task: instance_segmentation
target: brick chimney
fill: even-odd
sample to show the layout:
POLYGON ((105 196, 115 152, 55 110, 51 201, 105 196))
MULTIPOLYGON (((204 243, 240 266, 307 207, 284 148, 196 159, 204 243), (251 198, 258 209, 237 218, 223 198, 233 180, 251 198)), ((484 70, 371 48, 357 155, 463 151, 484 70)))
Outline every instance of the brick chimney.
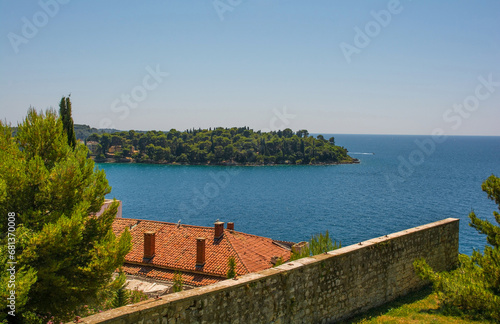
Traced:
POLYGON ((145 233, 144 231, 144 258, 148 259, 152 258, 155 254, 155 232, 150 231, 146 231, 145 233))
POLYGON ((196 257, 196 266, 203 266, 205 263, 205 244, 206 240, 207 239, 199 237, 201 238, 197 238, 196 247, 197 252, 196 257))
POLYGON ((214 238, 217 239, 221 238, 223 236, 224 228, 224 222, 219 222, 219 221, 214 223, 214 238))
POLYGON ((301 254, 303 250, 309 247, 309 243, 304 241, 297 243, 292 246, 291 249, 292 252, 297 254, 301 254))
POLYGON ((227 225, 227 229, 230 230, 234 230, 234 222, 228 222, 227 225))

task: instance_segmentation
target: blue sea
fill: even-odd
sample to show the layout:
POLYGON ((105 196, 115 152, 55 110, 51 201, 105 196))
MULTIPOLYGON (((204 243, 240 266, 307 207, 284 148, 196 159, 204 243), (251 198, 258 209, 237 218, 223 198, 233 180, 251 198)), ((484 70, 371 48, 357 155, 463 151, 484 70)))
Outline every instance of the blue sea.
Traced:
POLYGON ((123 217, 156 220, 212 227, 214 221, 235 222, 235 230, 280 240, 297 242, 309 239, 312 235, 328 230, 333 238, 347 245, 450 217, 460 218, 460 252, 470 254, 473 249, 483 249, 486 239, 469 226, 468 214, 474 210, 478 216, 494 222, 493 212, 497 207, 481 189, 482 182, 492 174, 500 176, 500 137, 454 136, 439 138, 428 136, 326 134, 326 138, 334 136, 337 144, 347 148, 351 156, 359 159, 361 164, 321 166, 231 166, 182 166, 131 164, 97 164, 106 172, 112 191, 109 196, 123 201, 123 217))

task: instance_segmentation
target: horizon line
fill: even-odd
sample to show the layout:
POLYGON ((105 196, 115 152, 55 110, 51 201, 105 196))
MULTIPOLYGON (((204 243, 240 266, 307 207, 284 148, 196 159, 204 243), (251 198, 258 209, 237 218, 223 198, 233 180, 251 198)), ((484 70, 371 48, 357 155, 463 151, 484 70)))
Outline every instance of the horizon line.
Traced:
MULTIPOLYGON (((324 132, 310 131, 305 128, 300 128, 296 130, 307 130, 310 135, 321 135, 325 134, 334 135, 370 135, 393 136, 436 136, 438 135, 426 134, 414 134, 392 133, 346 133, 324 132)), ((75 125, 80 125, 87 126, 100 130, 113 129, 119 132, 132 130, 141 132, 154 131, 168 132, 170 130, 150 129, 130 129, 126 130, 111 128, 100 128, 92 126, 87 124, 83 124, 75 123, 75 125)), ((460 136, 464 137, 468 136, 481 137, 500 137, 500 134, 496 135, 478 134, 444 134, 438 136, 460 136)), ((263 130, 258 130, 254 129, 249 126, 236 126, 228 127, 219 126, 215 127, 193 127, 190 129, 203 129, 201 130, 212 128, 212 129, 221 128, 227 129, 236 128, 248 127, 255 132, 263 130)), ((283 131, 285 129, 280 129, 278 130, 270 130, 265 132, 278 132, 279 130, 283 131)), ((176 128, 170 128, 173 129, 180 130, 176 128)), ((186 131, 190 128, 181 131, 186 131)))

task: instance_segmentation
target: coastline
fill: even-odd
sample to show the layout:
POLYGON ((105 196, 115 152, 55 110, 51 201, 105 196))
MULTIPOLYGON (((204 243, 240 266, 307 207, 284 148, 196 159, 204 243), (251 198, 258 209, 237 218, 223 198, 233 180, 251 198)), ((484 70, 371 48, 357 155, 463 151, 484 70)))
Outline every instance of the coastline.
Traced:
POLYGON ((133 159, 129 158, 121 159, 107 158, 104 160, 95 160, 95 156, 91 156, 91 158, 95 163, 116 164, 148 164, 167 165, 190 166, 247 166, 251 167, 266 166, 324 166, 334 165, 353 164, 360 164, 360 160, 356 158, 352 158, 352 161, 330 162, 325 162, 310 164, 280 163, 238 163, 233 161, 229 162, 223 162, 215 164, 209 163, 182 163, 178 162, 156 161, 151 160, 137 161, 133 159))

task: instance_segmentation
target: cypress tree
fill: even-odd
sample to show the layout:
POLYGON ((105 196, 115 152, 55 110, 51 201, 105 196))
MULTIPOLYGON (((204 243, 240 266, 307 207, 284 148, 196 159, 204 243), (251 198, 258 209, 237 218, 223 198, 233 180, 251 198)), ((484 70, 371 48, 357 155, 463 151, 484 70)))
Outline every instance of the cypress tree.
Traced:
POLYGON ((72 111, 70 99, 70 96, 66 97, 62 97, 60 103, 60 107, 59 114, 63 125, 63 129, 67 136, 67 140, 69 145, 74 149, 76 145, 76 138, 74 130, 74 123, 72 117, 72 111))

